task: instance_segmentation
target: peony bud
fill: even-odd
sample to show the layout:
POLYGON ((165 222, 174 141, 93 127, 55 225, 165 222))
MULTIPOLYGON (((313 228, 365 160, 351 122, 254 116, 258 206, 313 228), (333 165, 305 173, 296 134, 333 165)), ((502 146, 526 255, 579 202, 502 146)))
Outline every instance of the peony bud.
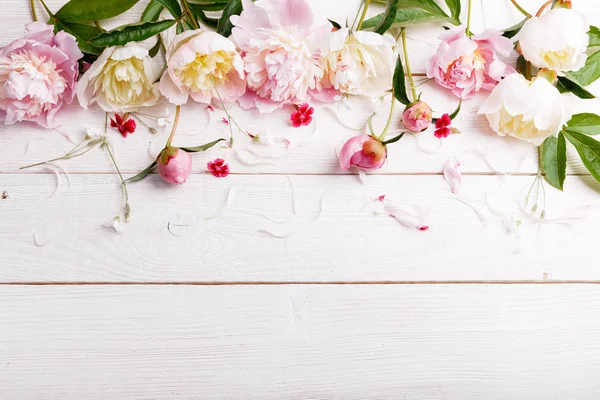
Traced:
POLYGON ((352 166, 365 170, 375 170, 382 167, 387 157, 387 151, 386 146, 376 139, 367 135, 361 135, 349 139, 344 145, 341 151, 339 158, 340 167, 345 171, 352 166))
POLYGON ((192 160, 190 155, 184 150, 172 147, 166 147, 160 154, 157 159, 157 162, 160 176, 168 183, 177 184, 181 184, 185 182, 189 176, 192 169, 192 160))
POLYGON ((428 128, 432 121, 432 112, 430 106, 424 102, 419 100, 408 105, 405 109, 402 116, 402 121, 406 129, 407 129, 413 132, 421 132, 428 128))

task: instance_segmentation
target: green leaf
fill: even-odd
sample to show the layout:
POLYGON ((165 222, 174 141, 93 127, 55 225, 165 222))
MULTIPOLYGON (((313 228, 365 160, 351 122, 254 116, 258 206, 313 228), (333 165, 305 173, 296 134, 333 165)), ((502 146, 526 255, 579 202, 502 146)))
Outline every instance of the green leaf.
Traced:
MULTIPOLYGON (((461 108, 462 102, 462 98, 459 102, 458 106, 456 108, 449 116, 452 120, 457 117, 459 113, 461 108)), ((432 122, 435 123, 440 118, 432 118, 432 122)))
POLYGON ((590 113, 582 113, 573 115, 571 119, 567 122, 566 126, 566 130, 571 132, 575 132, 588 135, 596 135, 600 134, 600 116, 590 113))
POLYGON ((149 4, 147 6, 143 12, 140 19, 141 22, 157 21, 164 7, 163 5, 159 3, 154 0, 150 0, 149 4))
POLYGON ((567 73, 565 77, 558 77, 557 88, 561 93, 571 92, 581 99, 592 99, 596 97, 581 86, 574 78, 567 73))
POLYGON ((411 102, 407 94, 406 87, 406 83, 402 61, 400 56, 398 56, 396 65, 393 77, 393 83, 394 95, 397 100, 403 104, 406 105, 410 104, 411 102))
POLYGON ((160 38, 158 38, 155 45, 149 50, 149 56, 153 58, 157 55, 159 51, 161 46, 161 42, 160 38))
POLYGON ((384 146, 388 144, 394 143, 398 141, 404 136, 406 132, 402 132, 402 133, 386 141, 382 142, 382 143, 384 146))
POLYGON ((565 136, 561 133, 559 133, 558 138, 552 136, 547 138, 542 145, 542 163, 546 178, 551 185, 562 191, 564 182, 566 175, 566 166, 567 158, 565 136))
POLYGON ((88 42, 94 46, 107 46, 124 45, 131 42, 143 41, 169 28, 175 24, 176 20, 162 20, 164 21, 146 22, 141 22, 128 25, 124 25, 113 30, 102 33, 88 42))
POLYGON ((521 29, 525 23, 528 19, 526 18, 520 22, 504 30, 502 36, 503 36, 510 39, 511 38, 515 36, 521 29))
POLYGON ((461 9, 461 1, 459 0, 445 0, 447 5, 451 12, 451 15, 453 19, 458 20, 460 19, 461 9))
POLYGON ((340 24, 335 21, 334 21, 330 19, 327 20, 331 23, 333 27, 337 29, 341 29, 343 27, 340 24))
POLYGON ((233 25, 230 20, 230 17, 234 15, 238 15, 242 12, 243 8, 241 0, 229 0, 223 10, 223 13, 219 20, 217 29, 217 33, 225 37, 229 37, 230 36, 233 25))
POLYGON ((181 17, 182 13, 182 12, 181 8, 177 0, 152 0, 159 3, 163 6, 170 12, 173 17, 177 19, 181 17))
POLYGON ((525 59, 521 54, 517 59, 516 64, 516 70, 521 74, 525 76, 526 76, 527 61, 525 59))
POLYGON ((600 182, 600 142, 588 136, 576 132, 562 131, 564 135, 575 147, 583 163, 597 181, 600 182))
POLYGON ((397 7, 399 0, 389 0, 384 13, 382 17, 377 25, 374 29, 374 32, 383 35, 392 25, 394 21, 397 10, 397 7))
POLYGON ((202 152, 207 150, 211 148, 221 141, 225 141, 227 139, 221 138, 203 145, 192 147, 181 147, 184 151, 189 152, 202 152))
MULTIPOLYGON (((459 25, 459 23, 446 15, 440 15, 421 9, 414 8, 412 9, 398 9, 392 24, 391 28, 399 28, 422 23, 449 23, 459 25)), ((362 26, 362 30, 371 29, 378 25, 384 14, 380 14, 365 21, 362 26)))
POLYGON ((99 55, 104 50, 100 47, 95 47, 88 43, 90 39, 100 34, 101 32, 96 26, 74 23, 63 22, 58 20, 54 20, 55 32, 61 30, 73 35, 76 39, 79 47, 82 52, 89 54, 99 55))
POLYGON ((157 164, 157 161, 154 161, 146 168, 142 171, 136 175, 125 180, 125 182, 133 182, 141 180, 145 178, 157 164))
POLYGON ((589 40, 589 47, 596 47, 600 46, 600 30, 599 28, 594 26, 590 26, 590 31, 588 32, 589 40))
POLYGON ((571 71, 570 74, 576 79, 579 84, 583 86, 587 86, 597 80, 600 76, 600 50, 588 56, 588 57, 584 66, 580 69, 576 71, 571 71))
POLYGON ((194 9, 193 5, 190 4, 190 8, 196 15, 197 19, 199 19, 206 25, 214 29, 216 29, 218 25, 218 19, 208 17, 203 10, 199 9, 194 9))
POLYGON ((62 22, 87 22, 103 20, 114 17, 123 13, 133 7, 139 0, 70 0, 54 15, 62 22))

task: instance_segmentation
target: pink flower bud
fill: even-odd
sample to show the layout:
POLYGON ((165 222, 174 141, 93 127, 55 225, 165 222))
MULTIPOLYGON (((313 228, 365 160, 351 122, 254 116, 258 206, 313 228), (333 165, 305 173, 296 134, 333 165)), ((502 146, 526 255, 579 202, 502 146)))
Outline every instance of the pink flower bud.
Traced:
POLYGON ((432 112, 430 106, 426 103, 419 100, 407 106, 403 113, 402 117, 402 121, 406 129, 413 132, 420 132, 425 130, 431 124, 432 120, 432 112))
POLYGON ((181 184, 185 182, 189 176, 192 169, 192 160, 190 155, 185 151, 181 149, 170 147, 166 147, 160 154, 157 159, 159 174, 166 182, 174 184, 181 184))
POLYGON ((365 170, 375 170, 382 167, 387 157, 387 151, 386 146, 382 144, 379 140, 367 135, 362 135, 351 138, 346 142, 341 150, 339 158, 340 167, 345 171, 352 166, 365 170))

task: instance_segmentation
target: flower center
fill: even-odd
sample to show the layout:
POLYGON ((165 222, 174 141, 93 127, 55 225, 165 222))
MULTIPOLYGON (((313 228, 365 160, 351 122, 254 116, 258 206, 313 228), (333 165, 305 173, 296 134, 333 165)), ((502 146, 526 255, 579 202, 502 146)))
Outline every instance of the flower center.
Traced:
POLYGON ((547 64, 551 69, 556 70, 560 70, 567 69, 570 64, 574 50, 575 49, 569 48, 553 51, 540 51, 540 56, 547 64))
POLYGON ((197 92, 197 91, 208 92, 213 88, 213 84, 221 83, 227 81, 227 76, 233 67, 233 61, 236 53, 220 50, 210 54, 202 54, 198 53, 193 61, 185 66, 181 69, 175 71, 182 83, 186 85, 191 90, 197 92))
POLYGON ((538 137, 543 133, 547 133, 547 131, 540 131, 536 126, 533 118, 526 120, 525 121, 522 114, 514 115, 509 114, 503 107, 500 111, 499 130, 506 134, 513 135, 518 132, 521 137, 526 138, 538 137))
POLYGON ((144 67, 143 60, 136 57, 132 57, 124 60, 114 60, 111 58, 107 61, 99 75, 102 79, 97 79, 94 83, 96 93, 101 90, 109 102, 126 106, 130 106, 148 100, 152 95, 152 82, 149 82, 147 76, 144 72, 144 67))

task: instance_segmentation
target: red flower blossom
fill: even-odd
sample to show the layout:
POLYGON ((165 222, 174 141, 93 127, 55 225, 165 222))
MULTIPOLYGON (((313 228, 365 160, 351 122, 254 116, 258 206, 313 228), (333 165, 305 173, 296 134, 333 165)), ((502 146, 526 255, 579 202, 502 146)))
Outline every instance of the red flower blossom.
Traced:
POLYGON ((115 119, 111 118, 110 122, 110 126, 117 129, 123 137, 127 137, 127 135, 134 132, 136 128, 135 120, 131 119, 126 120, 118 114, 114 115, 115 119))
POLYGON ((294 127, 299 127, 304 125, 305 126, 310 124, 312 120, 312 115, 314 112, 314 108, 310 106, 307 102, 299 106, 294 104, 295 110, 290 116, 292 122, 294 127))
POLYGON ((451 128, 449 128, 452 122, 451 117, 447 114, 443 114, 442 117, 437 120, 435 124, 436 128, 434 134, 435 137, 440 138, 444 138, 448 137, 451 132, 451 128))
POLYGON ((224 160, 220 158, 218 158, 213 161, 207 163, 208 170, 210 171, 212 175, 218 178, 224 177, 228 176, 230 172, 228 164, 226 164, 224 160))

